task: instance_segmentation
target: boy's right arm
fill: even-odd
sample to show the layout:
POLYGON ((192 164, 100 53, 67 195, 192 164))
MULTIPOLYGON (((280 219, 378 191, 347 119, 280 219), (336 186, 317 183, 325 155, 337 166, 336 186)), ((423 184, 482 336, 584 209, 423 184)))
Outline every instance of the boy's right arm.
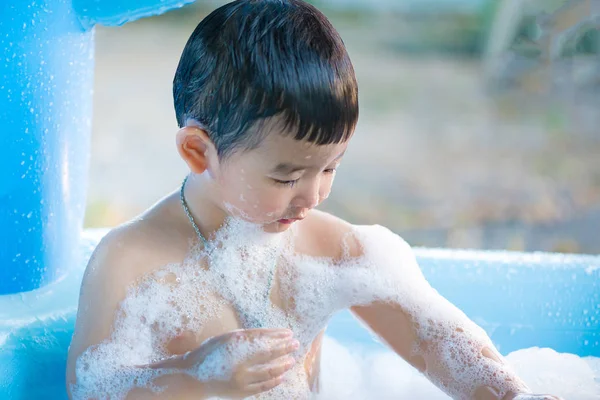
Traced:
MULTIPOLYGON (((177 356, 155 364, 137 367, 142 373, 144 368, 153 369, 170 369, 169 373, 158 377, 152 382, 166 390, 156 394, 148 389, 134 389, 129 392, 127 399, 169 398, 185 399, 189 398, 198 399, 221 395, 229 397, 245 397, 269 390, 281 383, 283 374, 293 366, 294 362, 290 355, 297 349, 298 344, 287 330, 258 329, 231 332, 209 339, 197 349, 185 355, 177 356), (230 371, 231 379, 213 381, 192 376, 189 371, 200 365, 211 353, 218 352, 219 348, 227 348, 229 359, 223 359, 223 367, 230 371), (241 342, 266 343, 259 352, 244 358, 230 353, 241 342)), ((91 347, 110 339, 119 305, 125 298, 129 286, 148 272, 167 263, 163 254, 153 254, 156 244, 148 243, 146 238, 129 234, 126 229, 121 228, 108 234, 98 245, 89 262, 82 283, 75 331, 69 351, 67 367, 67 390, 71 399, 71 385, 76 384, 76 363, 81 354, 91 347)))
MULTIPOLYGON (((92 255, 85 272, 81 287, 77 317, 74 334, 69 350, 67 368, 67 390, 71 398, 71 387, 76 381, 76 363, 79 356, 91 346, 97 345, 110 338, 116 314, 120 304, 125 298, 128 287, 146 272, 139 268, 149 258, 147 254, 149 247, 144 251, 137 252, 143 244, 125 228, 119 228, 103 238, 92 255)), ((204 391, 202 383, 184 374, 171 375, 162 377, 155 383, 168 385, 173 390, 183 390, 195 392, 197 397, 204 391)), ((141 398, 149 398, 150 392, 138 389, 130 392, 128 399, 141 398)), ((170 395, 179 396, 181 393, 163 393, 163 395, 170 395)))

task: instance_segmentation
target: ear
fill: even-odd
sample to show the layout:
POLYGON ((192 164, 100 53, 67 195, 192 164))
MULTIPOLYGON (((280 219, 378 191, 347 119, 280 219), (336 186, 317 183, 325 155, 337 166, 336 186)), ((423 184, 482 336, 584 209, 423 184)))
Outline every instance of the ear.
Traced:
POLYGON ((176 143, 179 154, 189 167, 193 173, 200 174, 204 172, 210 168, 210 164, 211 159, 216 158, 216 150, 206 131, 196 126, 186 126, 178 131, 176 138, 176 143))

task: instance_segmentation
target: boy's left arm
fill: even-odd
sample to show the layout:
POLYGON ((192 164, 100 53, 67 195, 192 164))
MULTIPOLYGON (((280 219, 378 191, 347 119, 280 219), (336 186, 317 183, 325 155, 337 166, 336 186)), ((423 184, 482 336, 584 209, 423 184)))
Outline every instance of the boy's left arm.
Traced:
MULTIPOLYGON (((414 367, 427 376, 430 380, 447 393, 458 394, 462 385, 460 382, 453 381, 453 376, 467 368, 478 367, 474 365, 465 366, 458 363, 452 365, 439 359, 436 351, 419 353, 414 352, 415 347, 421 347, 409 315, 403 311, 399 305, 377 302, 364 306, 356 306, 351 308, 352 312, 357 316, 378 336, 399 355, 414 367)), ((486 382, 474 382, 475 390, 467 390, 471 393, 462 393, 456 398, 480 400, 558 400, 558 397, 546 395, 533 395, 524 383, 515 375, 508 375, 505 379, 510 379, 509 388, 488 386, 486 382), (514 385, 521 386, 520 390, 514 391, 514 385)), ((493 347, 484 347, 480 354, 491 362, 482 363, 481 368, 488 368, 492 362, 498 365, 498 371, 507 369, 505 363, 493 347)), ((457 352, 470 350, 457 348, 457 352)), ((431 343, 430 348, 436 347, 436 343, 431 343)), ((458 360, 461 355, 457 355, 458 360)))
POLYGON ((360 319, 395 352, 420 371, 437 386, 453 398, 483 400, 511 400, 542 399, 555 400, 559 398, 547 395, 533 395, 530 390, 504 361, 485 332, 427 283, 420 270, 411 248, 398 236, 382 248, 373 248, 375 253, 392 250, 398 252, 398 261, 387 273, 382 269, 386 288, 379 291, 388 293, 385 297, 367 304, 355 305, 350 309, 360 319))

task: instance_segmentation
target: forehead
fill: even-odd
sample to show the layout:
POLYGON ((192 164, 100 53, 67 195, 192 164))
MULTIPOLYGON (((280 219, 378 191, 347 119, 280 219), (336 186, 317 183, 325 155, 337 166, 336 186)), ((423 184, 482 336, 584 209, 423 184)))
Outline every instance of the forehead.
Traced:
POLYGON ((255 149, 255 153, 264 160, 272 162, 285 162, 300 165, 310 166, 330 163, 346 150, 348 142, 324 145, 316 145, 304 140, 300 141, 295 139, 291 136, 277 133, 271 133, 266 136, 257 149, 255 149))
POLYGON ((330 162, 344 152, 349 142, 338 143, 325 145, 317 145, 306 140, 298 140, 294 139, 295 133, 286 129, 284 122, 277 116, 262 121, 254 127, 262 138, 258 147, 254 149, 253 153, 261 157, 263 161, 292 163, 298 165, 312 165, 325 164, 330 162))

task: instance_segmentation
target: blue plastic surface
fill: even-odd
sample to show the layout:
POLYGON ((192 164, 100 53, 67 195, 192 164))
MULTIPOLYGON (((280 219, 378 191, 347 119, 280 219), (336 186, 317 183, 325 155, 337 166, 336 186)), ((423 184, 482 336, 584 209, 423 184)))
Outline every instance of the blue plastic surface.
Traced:
POLYGON ((196 0, 131 0, 127 1, 123 0, 73 0, 73 6, 77 13, 83 26, 87 29, 91 28, 96 24, 100 24, 106 26, 115 26, 124 24, 140 18, 161 14, 172 9, 184 6, 196 0))
POLYGON ((0 228, 0 294, 26 292, 43 286, 60 278, 65 272, 65 266, 79 264, 76 251, 84 216, 91 126, 94 55, 93 24, 100 23, 107 25, 116 25, 185 5, 193 0, 41 0, 37 1, 0 1, 0 228))
POLYGON ((72 337, 77 310, 79 291, 85 265, 101 234, 92 231, 84 233, 80 251, 84 262, 71 270, 68 274, 57 281, 31 292, 0 296, 0 400, 20 400, 43 399, 59 400, 67 398, 65 382, 66 358, 69 345, 72 337))
MULTIPOLYGON (((486 330, 504 355, 513 350, 535 346, 553 348, 560 352, 600 356, 600 301, 598 287, 600 280, 600 257, 545 254, 534 254, 416 249, 417 258, 425 275, 432 285, 486 330)), ((65 373, 67 350, 72 335, 77 305, 79 287, 85 262, 74 267, 66 277, 43 288, 28 293, 0 296, 0 399, 65 399, 65 373)), ((345 345, 373 349, 382 347, 347 311, 333 317, 326 333, 345 345)), ((85 231, 82 247, 86 260, 105 231, 85 231)))
POLYGON ((0 294, 22 292, 37 288, 55 280, 65 273, 65 266, 81 263, 75 257, 84 213, 91 123, 93 76, 93 33, 83 31, 69 0, 47 1, 0 1, 0 262, 0 294))

